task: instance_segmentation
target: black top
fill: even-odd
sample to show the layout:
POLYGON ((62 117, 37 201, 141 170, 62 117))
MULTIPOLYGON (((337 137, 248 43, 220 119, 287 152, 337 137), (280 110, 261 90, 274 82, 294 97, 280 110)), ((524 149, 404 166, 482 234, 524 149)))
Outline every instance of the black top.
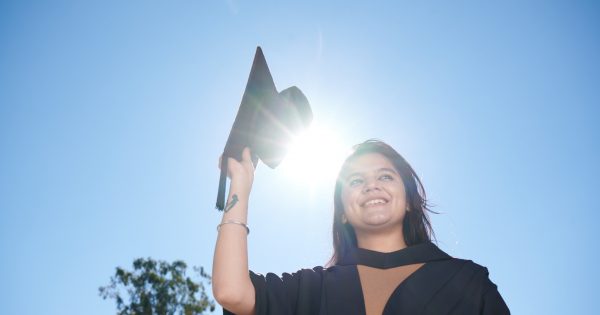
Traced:
MULTIPOLYGON (((250 276, 256 292, 256 315, 301 315, 324 314, 331 315, 366 314, 364 299, 358 272, 357 264, 384 269, 419 263, 425 263, 396 287, 385 306, 383 315, 402 314, 455 314, 468 315, 473 314, 498 315, 511 314, 499 293, 495 284, 489 280, 487 269, 471 261, 453 258, 442 251, 434 244, 428 242, 390 253, 383 253, 357 248, 341 258, 337 265, 328 268, 316 267, 312 269, 304 269, 292 274, 284 273, 281 278, 271 272, 264 276, 251 272, 250 276)), ((232 314, 225 309, 223 314, 232 314)))

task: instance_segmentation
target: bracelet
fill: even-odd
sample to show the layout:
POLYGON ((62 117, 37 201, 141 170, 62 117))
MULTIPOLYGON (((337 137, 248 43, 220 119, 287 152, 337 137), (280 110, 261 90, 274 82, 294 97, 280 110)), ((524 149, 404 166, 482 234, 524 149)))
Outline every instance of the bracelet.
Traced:
POLYGON ((231 220, 227 220, 217 225, 217 231, 219 231, 222 225, 229 224, 236 224, 242 226, 246 229, 248 235, 250 233, 250 229, 249 229, 248 225, 242 222, 231 220))

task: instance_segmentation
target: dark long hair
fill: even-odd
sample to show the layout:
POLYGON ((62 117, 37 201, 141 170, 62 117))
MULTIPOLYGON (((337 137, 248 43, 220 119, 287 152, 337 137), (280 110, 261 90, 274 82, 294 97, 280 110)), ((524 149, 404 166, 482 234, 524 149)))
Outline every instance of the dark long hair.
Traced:
POLYGON ((328 264, 330 266, 335 265, 346 253, 349 249, 357 247, 357 241, 354 229, 350 224, 344 224, 342 221, 342 216, 344 212, 343 204, 341 198, 343 184, 340 177, 345 168, 347 163, 360 156, 370 153, 377 153, 382 155, 390 161, 402 179, 406 193, 406 200, 409 211, 406 212, 403 222, 403 230, 404 240, 407 246, 419 244, 424 242, 431 241, 432 237, 435 238, 428 215, 428 212, 436 213, 431 211, 427 202, 425 190, 418 176, 410 165, 399 153, 386 143, 378 140, 367 140, 365 142, 355 145, 351 153, 345 160, 336 181, 334 196, 333 241, 334 252, 328 264))

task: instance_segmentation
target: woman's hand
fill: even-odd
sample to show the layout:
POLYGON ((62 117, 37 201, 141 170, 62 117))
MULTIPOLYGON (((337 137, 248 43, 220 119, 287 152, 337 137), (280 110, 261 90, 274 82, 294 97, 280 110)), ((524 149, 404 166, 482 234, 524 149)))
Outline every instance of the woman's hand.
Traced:
POLYGON ((253 183, 255 168, 251 158, 251 154, 250 150, 247 146, 242 153, 242 162, 238 161, 234 158, 228 158, 227 164, 228 166, 228 176, 231 180, 230 193, 235 194, 240 198, 248 199, 253 183))

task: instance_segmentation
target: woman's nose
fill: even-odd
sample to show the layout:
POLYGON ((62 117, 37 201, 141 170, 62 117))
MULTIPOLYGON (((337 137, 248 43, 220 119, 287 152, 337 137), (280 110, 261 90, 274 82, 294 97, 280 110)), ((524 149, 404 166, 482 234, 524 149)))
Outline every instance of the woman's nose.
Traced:
POLYGON ((365 183, 364 187, 363 185, 363 192, 369 192, 373 190, 379 190, 380 188, 378 182, 375 180, 367 180, 365 183))

